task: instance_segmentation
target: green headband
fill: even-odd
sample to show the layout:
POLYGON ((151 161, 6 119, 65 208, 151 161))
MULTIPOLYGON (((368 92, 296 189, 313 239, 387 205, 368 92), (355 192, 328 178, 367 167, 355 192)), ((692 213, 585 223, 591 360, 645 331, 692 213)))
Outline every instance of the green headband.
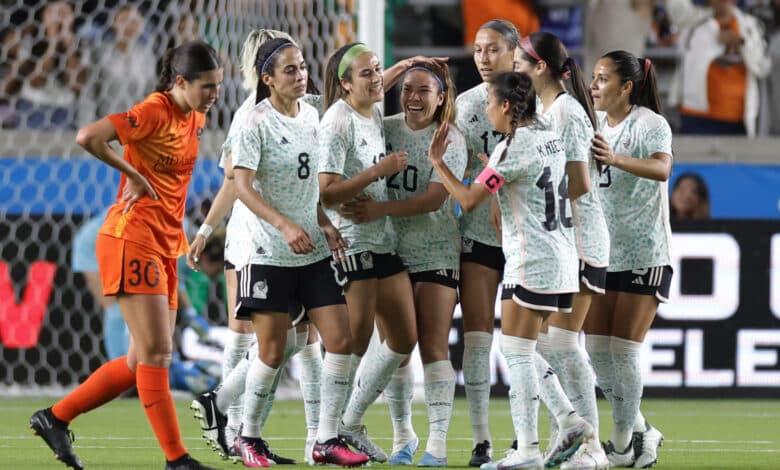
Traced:
POLYGON ((360 43, 356 43, 356 44, 350 47, 343 56, 339 63, 338 70, 338 78, 341 79, 356 57, 361 54, 365 52, 372 52, 370 48, 364 44, 360 43))

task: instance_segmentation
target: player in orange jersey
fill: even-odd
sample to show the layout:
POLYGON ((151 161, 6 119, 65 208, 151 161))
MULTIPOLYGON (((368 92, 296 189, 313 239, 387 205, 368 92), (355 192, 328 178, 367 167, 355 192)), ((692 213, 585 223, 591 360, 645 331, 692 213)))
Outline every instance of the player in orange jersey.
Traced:
POLYGON ((187 251, 188 244, 182 229, 186 194, 197 157, 199 138, 205 124, 205 114, 218 97, 224 73, 215 50, 201 41, 192 41, 167 51, 163 63, 163 72, 155 91, 129 111, 110 115, 80 129, 76 138, 77 144, 122 173, 116 202, 110 209, 98 236, 96 250, 104 295, 115 296, 132 336, 127 355, 104 364, 76 389, 52 407, 36 412, 30 420, 31 427, 43 438, 59 459, 72 468, 80 469, 84 467, 72 450, 68 425, 75 417, 115 398, 133 385, 137 386, 139 398, 166 458, 166 469, 199 470, 208 468, 190 457, 183 445, 169 385, 168 369, 173 349, 172 337, 178 301, 176 259, 187 251), (117 139, 126 149, 121 157, 108 143, 117 139))

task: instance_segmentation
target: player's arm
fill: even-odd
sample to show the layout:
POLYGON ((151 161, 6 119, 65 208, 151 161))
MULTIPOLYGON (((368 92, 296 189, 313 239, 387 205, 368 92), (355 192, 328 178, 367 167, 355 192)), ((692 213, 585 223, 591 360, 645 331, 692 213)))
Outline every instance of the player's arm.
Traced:
POLYGON ((566 163, 566 171, 568 182, 568 193, 570 200, 574 201, 575 200, 582 195, 585 194, 591 190, 591 185, 590 176, 588 170, 588 164, 585 162, 575 161, 571 161, 566 163))
POLYGON ((408 154, 404 152, 395 152, 384 157, 380 161, 351 178, 346 179, 340 174, 325 172, 320 172, 318 176, 321 203, 326 207, 330 208, 353 199, 369 185, 380 177, 389 176, 405 169, 408 162, 408 154))
POLYGON ((415 56, 397 62, 383 72, 383 78, 384 90, 385 92, 389 91, 413 64, 419 62, 425 63, 436 62, 440 64, 444 64, 448 61, 449 57, 435 57, 415 56))
POLYGON ((339 212, 358 223, 364 223, 385 216, 391 216, 400 217, 417 215, 435 211, 441 207, 448 195, 446 188, 440 183, 430 182, 426 192, 407 199, 388 201, 376 201, 368 199, 353 200, 341 205, 339 212))
POLYGON ((596 133, 592 142, 592 153, 594 158, 607 165, 615 167, 639 177, 645 178, 658 181, 667 181, 671 173, 672 165, 672 156, 664 152, 656 152, 651 154, 649 158, 635 158, 628 156, 613 153, 609 144, 601 134, 596 133))

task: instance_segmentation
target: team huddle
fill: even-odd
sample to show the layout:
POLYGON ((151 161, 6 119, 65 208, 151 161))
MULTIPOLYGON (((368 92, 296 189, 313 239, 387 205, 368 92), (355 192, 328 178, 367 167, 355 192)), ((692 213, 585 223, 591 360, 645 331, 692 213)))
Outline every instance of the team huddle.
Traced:
POLYGON ((285 361, 298 353, 307 431, 304 461, 352 467, 374 462, 425 467, 447 467, 447 433, 453 410, 456 375, 449 358, 449 335, 454 309, 460 302, 464 327, 463 375, 474 443, 469 465, 486 469, 652 467, 664 436, 641 415, 642 380, 638 352, 660 302, 667 301, 672 274, 667 182, 672 167, 671 130, 660 112, 653 64, 623 51, 612 51, 597 61, 590 86, 556 35, 540 32, 521 38, 513 24, 497 19, 484 24, 474 40, 474 59, 483 83, 457 96, 445 58, 413 57, 383 71, 376 55, 362 43, 344 45, 329 58, 322 94, 314 86, 296 41, 279 31, 255 30, 247 37, 241 57, 244 86, 251 94, 235 113, 220 160, 226 178, 189 250, 180 229, 186 191, 205 113, 217 97, 222 70, 211 47, 195 41, 167 52, 167 69, 156 92, 131 110, 100 120, 79 131, 79 144, 123 173, 120 189, 97 243, 104 294, 117 296, 132 337, 128 355, 105 364, 62 401, 33 415, 30 424, 67 466, 84 468, 72 450, 68 424, 77 416, 112 399, 134 384, 171 469, 206 469, 184 450, 165 377, 171 318, 177 308, 175 258, 184 253, 193 269, 211 231, 231 212, 226 230, 225 267, 231 335, 225 350, 222 384, 190 405, 208 443, 221 457, 239 459, 247 468, 296 463, 273 452, 262 436, 285 361), (509 400, 516 439, 504 458, 494 460, 489 421, 490 367, 495 300, 501 292, 501 348, 510 372, 509 400), (417 345, 422 359, 429 430, 422 456, 415 460, 421 441, 412 425, 413 374, 408 359, 417 345), (381 393, 388 400, 394 442, 388 453, 372 441, 362 418, 381 393), (613 428, 609 440, 600 441, 596 384, 612 406, 613 428), (385 117, 378 104, 396 83, 401 87, 402 113, 385 117), (541 450, 538 435, 539 400, 550 411, 551 441, 541 450), (160 144, 174 157, 169 169, 159 170, 160 144), (127 148, 123 159, 106 144, 117 139, 127 148), (368 348, 376 324, 381 341, 368 348), (579 345, 579 331, 585 331, 586 349, 579 345))

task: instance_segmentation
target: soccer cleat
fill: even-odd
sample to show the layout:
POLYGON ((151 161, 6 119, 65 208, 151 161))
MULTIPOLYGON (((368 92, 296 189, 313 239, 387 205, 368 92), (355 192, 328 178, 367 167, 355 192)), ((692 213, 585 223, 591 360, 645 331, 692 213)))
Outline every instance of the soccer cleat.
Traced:
POLYGON ((190 408, 193 412, 193 416, 197 419, 203 432, 202 436, 215 452, 217 452, 222 459, 228 459, 230 455, 229 447, 227 443, 226 433, 227 417, 218 410, 216 403, 217 394, 213 392, 209 392, 199 396, 191 403, 190 408))
POLYGON ((228 448, 228 458, 240 457, 240 453, 236 450, 237 448, 235 444, 237 438, 240 434, 241 430, 241 426, 233 426, 227 425, 225 428, 225 442, 228 448))
POLYGON ((30 419, 29 425, 36 435, 40 436, 54 453, 56 458, 62 462, 67 466, 77 470, 83 470, 84 466, 80 459, 73 452, 72 447, 72 443, 75 439, 74 434, 68 428, 68 424, 56 418, 49 407, 35 412, 30 419))
POLYGON ((574 470, 601 470, 609 468, 609 462, 603 448, 598 441, 592 439, 582 443, 579 449, 566 461, 561 464, 561 469, 574 470))
POLYGON ((270 449, 270 447, 267 442, 268 441, 262 440, 266 450, 266 457, 270 464, 285 465, 295 465, 297 462, 293 459, 280 456, 274 453, 270 449))
POLYGON ((189 454, 185 454, 185 455, 174 461, 167 461, 166 463, 165 470, 217 470, 212 467, 205 466, 193 458, 189 454))
POLYGON ((312 454, 316 440, 316 436, 310 436, 312 437, 307 437, 304 450, 304 461, 311 466, 316 463, 313 458, 312 454))
POLYGON ((547 468, 558 466, 576 452, 584 441, 591 440, 595 438, 593 426, 581 419, 577 424, 565 429, 559 429, 555 439, 547 450, 544 460, 547 468))
POLYGON ((486 440, 480 443, 477 443, 472 451, 472 455, 469 461, 469 467, 480 467, 483 465, 492 461, 492 456, 493 454, 491 444, 489 441, 486 440))
POLYGON ((611 441, 607 441, 603 447, 609 462, 612 467, 633 467, 636 459, 632 443, 630 443, 623 452, 618 452, 611 441))
POLYGON ((410 440, 397 452, 393 452, 390 457, 388 463, 391 465, 413 465, 413 459, 419 445, 419 438, 415 436, 410 440))
POLYGON ((441 458, 435 457, 431 454, 429 452, 425 452, 420 460, 417 465, 417 467, 447 467, 447 457, 441 458))
POLYGON ((370 457, 362 453, 357 453, 350 450, 343 438, 337 437, 329 440, 323 443, 315 442, 312 453, 312 460, 318 464, 328 464, 337 465, 345 467, 354 467, 364 465, 370 461, 370 457))
POLYGON ((479 468, 482 470, 512 470, 529 469, 540 470, 544 468, 544 461, 541 452, 537 449, 529 454, 519 450, 511 449, 506 452, 506 457, 495 462, 489 462, 484 464, 479 468))
POLYGON ((267 458, 268 450, 264 440, 260 438, 254 438, 239 436, 237 440, 240 453, 244 466, 252 468, 265 468, 270 467, 271 464, 267 458))
POLYGON ((388 460, 386 453, 369 439, 365 425, 360 425, 356 427, 350 428, 342 424, 339 430, 339 433, 347 443, 364 454, 368 455, 372 461, 383 463, 388 460))
POLYGON ((645 426, 646 430, 643 432, 637 432, 633 433, 633 440, 634 454, 636 458, 634 465, 635 468, 648 468, 653 466, 657 461, 657 451, 659 447, 663 445, 664 437, 660 431, 645 421, 645 426))

